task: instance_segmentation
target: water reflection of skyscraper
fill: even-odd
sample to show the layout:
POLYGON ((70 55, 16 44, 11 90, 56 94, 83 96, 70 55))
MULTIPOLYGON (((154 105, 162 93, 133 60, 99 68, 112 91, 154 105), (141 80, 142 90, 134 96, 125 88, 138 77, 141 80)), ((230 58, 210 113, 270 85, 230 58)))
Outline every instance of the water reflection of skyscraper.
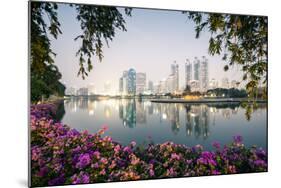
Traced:
POLYGON ((170 114, 170 118, 169 118, 171 122, 171 129, 174 134, 177 134, 179 132, 180 128, 179 112, 179 105, 177 104, 169 104, 171 105, 170 109, 169 107, 170 113, 167 114, 170 114))
POLYGON ((136 103, 134 99, 130 100, 121 100, 119 104, 119 118, 122 119, 124 128, 125 127, 134 128, 136 125, 136 103))
POLYGON ((140 124, 145 124, 146 122, 146 113, 144 105, 144 102, 136 102, 136 122, 140 124))
POLYGON ((166 104, 156 103, 158 104, 154 104, 154 109, 153 111, 155 115, 159 114, 159 119, 160 123, 162 123, 163 119, 164 121, 166 120, 170 121, 171 125, 171 129, 174 134, 176 134, 179 132, 180 128, 179 108, 179 104, 170 104, 164 103, 166 104))
POLYGON ((187 105, 185 106, 186 112, 186 135, 189 136, 193 135, 194 134, 196 138, 203 136, 204 140, 205 139, 209 136, 209 114, 208 107, 205 105, 187 105))
POLYGON ((82 98, 82 97, 78 99, 78 105, 77 105, 79 109, 88 109, 88 99, 86 98, 82 98))

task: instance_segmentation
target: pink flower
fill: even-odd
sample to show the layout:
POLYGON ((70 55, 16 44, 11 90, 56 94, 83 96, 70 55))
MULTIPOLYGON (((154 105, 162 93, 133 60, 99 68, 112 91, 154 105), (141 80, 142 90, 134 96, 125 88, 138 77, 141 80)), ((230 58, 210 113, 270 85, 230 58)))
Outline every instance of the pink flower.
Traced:
POLYGON ((133 142, 132 140, 131 145, 133 148, 136 144, 136 142, 134 141, 133 142))
POLYGON ((172 153, 171 156, 172 160, 173 159, 179 160, 180 158, 180 156, 175 153, 172 153))
POLYGON ((105 169, 104 168, 101 172, 100 170, 100 175, 105 175, 106 173, 105 169))
POLYGON ((154 176, 155 174, 153 169, 150 169, 149 172, 150 176, 154 176))
POLYGON ((114 148, 115 153, 119 153, 120 149, 121 149, 120 145, 116 145, 114 148))
POLYGON ((110 128, 106 125, 103 125, 102 128, 105 132, 106 131, 110 128))

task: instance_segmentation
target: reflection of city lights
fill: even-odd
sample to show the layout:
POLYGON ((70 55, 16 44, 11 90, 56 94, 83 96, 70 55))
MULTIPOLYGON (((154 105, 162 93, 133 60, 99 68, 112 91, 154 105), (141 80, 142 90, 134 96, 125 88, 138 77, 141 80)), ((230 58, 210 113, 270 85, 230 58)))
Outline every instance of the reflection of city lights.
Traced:
POLYGON ((190 112, 190 116, 193 117, 199 116, 195 113, 190 112))
POLYGON ((163 113, 162 116, 162 117, 164 120, 167 119, 167 114, 163 113))
POLYGON ((110 112, 107 108, 105 111, 105 115, 108 119, 110 116, 110 112))
POLYGON ((89 115, 94 115, 94 110, 89 110, 89 115))

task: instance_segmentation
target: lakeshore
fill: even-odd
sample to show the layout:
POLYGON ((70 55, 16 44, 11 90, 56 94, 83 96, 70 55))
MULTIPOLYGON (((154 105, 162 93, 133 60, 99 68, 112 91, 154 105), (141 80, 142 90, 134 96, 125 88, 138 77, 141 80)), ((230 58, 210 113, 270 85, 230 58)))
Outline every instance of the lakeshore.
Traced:
MULTIPOLYGON (((154 99, 150 100, 151 102, 160 103, 190 103, 194 104, 199 103, 197 104, 206 103, 234 103, 251 102, 255 102, 252 100, 250 100, 246 98, 203 98, 194 100, 180 99, 154 99)), ((258 103, 267 103, 267 100, 259 99, 258 99, 254 101, 258 103)))

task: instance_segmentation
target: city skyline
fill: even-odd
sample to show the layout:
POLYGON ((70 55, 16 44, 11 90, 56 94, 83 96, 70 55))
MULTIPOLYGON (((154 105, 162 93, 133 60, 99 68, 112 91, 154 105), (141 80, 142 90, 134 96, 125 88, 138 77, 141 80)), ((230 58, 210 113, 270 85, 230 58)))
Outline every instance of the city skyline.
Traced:
POLYGON ((66 88, 66 95, 93 95, 97 94, 106 95, 127 95, 150 94, 155 94, 178 93, 182 93, 187 85, 189 86, 192 92, 197 91, 203 93, 210 89, 222 88, 227 89, 233 88, 240 89, 244 88, 239 84, 237 80, 224 77, 220 80, 216 80, 215 78, 209 78, 208 59, 204 56, 202 56, 202 60, 195 56, 193 63, 188 60, 190 59, 186 59, 184 76, 185 80, 183 87, 179 87, 178 83, 179 73, 179 67, 175 60, 170 66, 170 74, 165 77, 165 78, 154 83, 150 80, 147 80, 147 74, 144 72, 139 72, 131 67, 127 70, 123 70, 119 78, 115 78, 118 80, 118 90, 114 93, 111 92, 112 83, 108 81, 104 83, 104 87, 102 92, 97 92, 95 85, 91 83, 85 86, 79 88, 73 87, 66 88))
MULTIPOLYGON (((147 81, 149 80, 155 83, 169 75, 170 71, 170 64, 175 60, 179 66, 179 88, 183 88, 185 81, 185 65, 186 59, 192 60, 195 56, 200 57, 205 56, 209 61, 209 79, 214 78, 220 81, 224 76, 229 79, 242 80, 241 72, 238 67, 232 67, 228 72, 224 72, 223 68, 226 63, 222 61, 220 56, 209 56, 208 51, 209 33, 203 32, 199 39, 195 39, 195 35, 194 24, 188 20, 186 16, 178 12, 162 10, 138 9, 133 9, 131 18, 125 16, 127 32, 116 31, 113 41, 109 43, 109 47, 104 46, 103 51, 104 57, 102 63, 99 63, 96 57, 93 58, 94 62, 94 67, 85 80, 77 76, 78 66, 78 58, 74 56, 76 51, 80 45, 72 40, 81 33, 79 23, 68 20, 75 20, 75 11, 67 6, 63 5, 59 5, 59 12, 58 17, 60 18, 63 35, 59 36, 57 40, 51 40, 52 46, 57 55, 54 59, 62 75, 61 81, 65 84, 67 88, 72 87, 80 88, 94 83, 97 92, 103 92, 105 82, 110 83, 114 92, 118 91, 120 72, 132 68, 140 72, 145 72, 147 81)), ((123 8, 118 8, 123 13, 123 8)))

